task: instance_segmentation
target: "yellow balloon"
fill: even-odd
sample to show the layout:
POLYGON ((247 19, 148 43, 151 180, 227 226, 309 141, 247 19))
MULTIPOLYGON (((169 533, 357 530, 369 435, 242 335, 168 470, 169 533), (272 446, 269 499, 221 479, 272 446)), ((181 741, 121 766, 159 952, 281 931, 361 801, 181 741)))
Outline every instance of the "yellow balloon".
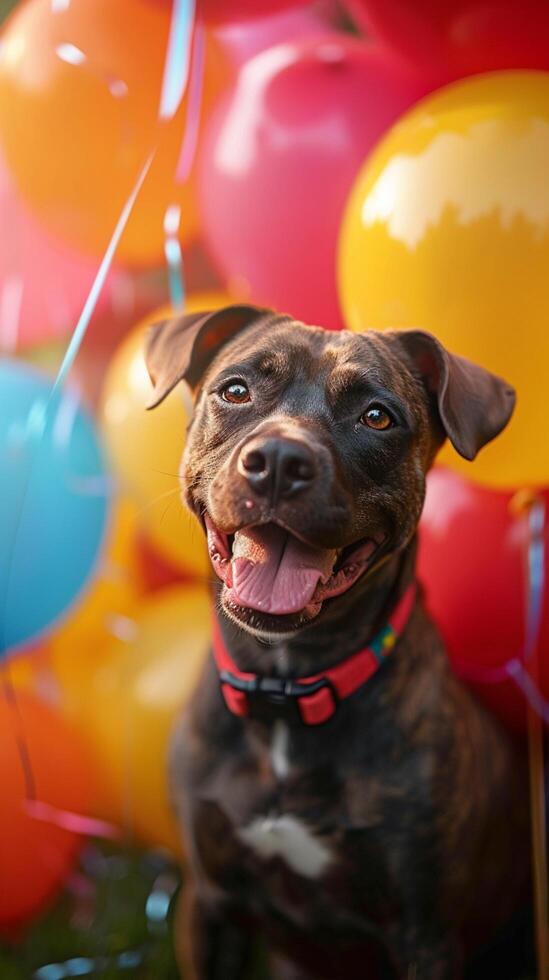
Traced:
POLYGON ((191 695, 202 669, 209 646, 210 614, 208 592, 201 587, 174 586, 142 601, 125 633, 111 639, 104 650, 99 667, 86 678, 80 705, 81 722, 90 742, 106 787, 105 799, 97 801, 96 814, 123 827, 127 833, 148 844, 165 846, 176 852, 181 846, 170 800, 167 780, 169 741, 176 717, 191 695))
MULTIPOLYGON (((160 552, 184 570, 199 576, 208 575, 209 567, 202 531, 194 518, 181 503, 179 469, 189 415, 181 388, 176 388, 157 409, 147 412, 145 408, 152 391, 143 356, 144 331, 152 324, 175 314, 169 307, 164 307, 147 317, 121 344, 109 366, 102 394, 100 410, 102 426, 113 467, 119 478, 123 489, 139 505, 139 518, 143 527, 160 552)), ((225 293, 199 293, 188 298, 186 312, 220 308, 235 301, 225 293)))
POLYGON ((489 368, 515 385, 518 395, 517 409, 509 428, 470 465, 445 446, 442 461, 479 481, 503 487, 549 483, 549 441, 543 437, 549 365, 549 73, 510 71, 479 76, 455 83, 425 99, 393 128, 365 164, 350 195, 342 227, 339 255, 340 296, 347 323, 350 329, 412 327, 429 329, 449 348, 489 368))

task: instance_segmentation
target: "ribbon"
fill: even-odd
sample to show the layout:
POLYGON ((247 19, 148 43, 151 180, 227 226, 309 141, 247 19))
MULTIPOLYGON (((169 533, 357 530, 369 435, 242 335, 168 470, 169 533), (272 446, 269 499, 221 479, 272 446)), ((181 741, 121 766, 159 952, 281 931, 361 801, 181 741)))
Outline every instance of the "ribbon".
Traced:
POLYGON ((173 0, 172 14, 165 67, 160 101, 159 116, 161 120, 169 120, 175 115, 183 97, 187 83, 192 34, 194 23, 194 16, 195 0, 173 0))

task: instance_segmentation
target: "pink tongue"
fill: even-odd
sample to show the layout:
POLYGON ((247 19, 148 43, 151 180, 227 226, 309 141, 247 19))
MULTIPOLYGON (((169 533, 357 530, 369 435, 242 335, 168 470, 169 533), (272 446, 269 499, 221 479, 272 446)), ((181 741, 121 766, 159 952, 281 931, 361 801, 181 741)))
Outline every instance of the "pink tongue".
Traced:
POLYGON ((233 548, 233 556, 231 564, 233 598, 241 604, 259 611, 280 615, 295 613, 302 610, 310 603, 320 579, 327 580, 331 575, 336 556, 336 551, 308 546, 275 525, 266 525, 261 527, 249 528, 236 533, 233 548))

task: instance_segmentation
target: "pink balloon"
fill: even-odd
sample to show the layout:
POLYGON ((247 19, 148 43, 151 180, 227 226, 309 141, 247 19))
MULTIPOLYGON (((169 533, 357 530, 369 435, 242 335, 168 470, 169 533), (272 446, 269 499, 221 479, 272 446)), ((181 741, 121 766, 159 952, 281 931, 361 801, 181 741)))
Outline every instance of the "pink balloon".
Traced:
POLYGON ((222 100, 208 121, 199 160, 199 191, 205 241, 222 276, 236 292, 309 321, 336 329, 342 326, 335 279, 336 245, 345 201, 357 171, 380 136, 425 91, 424 83, 411 76, 400 62, 350 36, 332 34, 320 40, 282 44, 264 51, 243 66, 233 88, 222 100))
POLYGON ((239 66, 262 51, 281 43, 316 38, 333 32, 337 17, 336 12, 325 5, 322 11, 316 7, 283 11, 257 20, 236 22, 218 29, 218 37, 234 61, 239 66))
POLYGON ((196 16, 211 24, 220 23, 225 23, 257 17, 261 17, 265 12, 270 13, 305 4, 310 0, 237 0, 201 0, 197 0, 196 16))
MULTIPOLYGON (((68 337, 74 328, 98 268, 99 261, 80 256, 49 236, 26 210, 18 198, 5 164, 0 160, 0 308, 0 350, 12 351, 68 337)), ((110 275, 100 298, 98 308, 104 311, 118 302, 117 293, 122 273, 110 275)))

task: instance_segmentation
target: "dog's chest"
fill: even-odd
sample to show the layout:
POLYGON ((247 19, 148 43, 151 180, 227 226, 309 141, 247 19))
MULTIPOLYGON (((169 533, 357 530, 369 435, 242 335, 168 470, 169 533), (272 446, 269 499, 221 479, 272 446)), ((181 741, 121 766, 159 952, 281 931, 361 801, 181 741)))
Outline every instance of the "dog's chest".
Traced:
POLYGON ((305 878, 315 880, 321 878, 326 870, 337 861, 337 852, 331 847, 331 842, 308 827, 304 821, 292 813, 283 814, 273 814, 254 817, 246 826, 236 829, 236 835, 245 847, 261 860, 269 861, 278 858, 285 864, 287 869, 305 878))
MULTIPOLYGON (((237 893, 261 915, 267 917, 274 911, 301 927, 324 921, 333 925, 335 918, 354 919, 357 907, 355 889, 359 879, 363 884, 368 851, 376 852, 376 814, 368 827, 368 815, 363 808, 358 820, 349 805, 349 778, 331 759, 308 757, 307 762, 296 752, 292 734, 281 724, 276 724, 270 737, 257 750, 246 755, 228 755, 200 786, 196 786, 193 830, 203 870, 210 881, 237 893)), ((372 893, 380 894, 377 862, 369 862, 377 875, 372 893)))
MULTIPOLYGON (((273 787, 277 789, 278 802, 273 796, 270 801, 269 812, 254 813, 246 823, 235 827, 236 836, 243 845, 259 859, 268 862, 273 859, 280 859, 290 871, 313 880, 320 878, 337 856, 329 835, 319 833, 315 821, 311 824, 311 814, 299 813, 292 812, 292 792, 285 801, 288 812, 283 812, 288 782, 295 779, 295 763, 292 763, 290 728, 282 721, 275 721, 271 736, 260 755, 267 756, 260 761, 262 770, 270 770, 273 787)), ((314 794, 310 793, 308 804, 314 806, 314 794)))

